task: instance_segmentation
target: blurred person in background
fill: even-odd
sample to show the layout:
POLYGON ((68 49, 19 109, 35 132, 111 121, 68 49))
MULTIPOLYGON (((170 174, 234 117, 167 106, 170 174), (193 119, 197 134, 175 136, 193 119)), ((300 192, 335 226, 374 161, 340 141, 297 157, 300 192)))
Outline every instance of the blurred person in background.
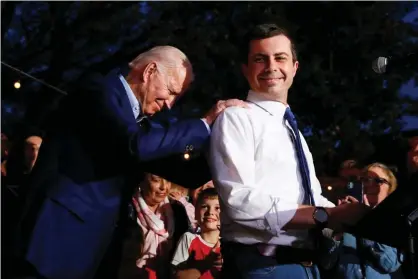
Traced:
POLYGON ((41 146, 42 142, 42 138, 38 136, 29 136, 29 137, 25 139, 24 150, 24 162, 25 168, 24 173, 27 174, 31 172, 35 164, 38 157, 39 150, 41 146))
POLYGON ((349 159, 342 162, 340 167, 339 174, 340 178, 344 179, 343 180, 344 185, 345 185, 350 182, 352 182, 358 179, 361 174, 361 169, 357 161, 353 159, 349 159))
POLYGON ((8 137, 3 133, 1 133, 1 170, 2 180, 3 182, 3 178, 6 177, 7 173, 6 168, 7 160, 9 152, 10 144, 8 137))
MULTIPOLYGON (((418 198, 418 136, 413 136, 408 140, 409 148, 407 155, 407 169, 408 171, 407 176, 404 180, 405 185, 402 185, 401 191, 404 188, 408 188, 410 192, 409 195, 414 195, 418 198)), ((418 239, 418 221, 414 221, 416 222, 412 225, 412 233, 415 239, 418 239)), ((408 261, 403 265, 403 269, 406 275, 412 268, 411 263, 412 262, 408 261)), ((418 258, 415 254, 415 273, 417 272, 418 266, 418 258)), ((418 241, 415 240, 415 245, 414 250, 418 252, 418 241)))
MULTIPOLYGON (((356 237, 349 233, 339 233, 334 236, 335 244, 334 252, 329 260, 334 263, 329 265, 335 268, 335 272, 332 277, 336 279, 378 279, 403 278, 402 272, 400 268, 403 257, 397 249, 371 240, 356 237)), ((361 179, 364 186, 364 194, 363 201, 367 206, 374 207, 380 203, 397 188, 397 180, 390 168, 383 164, 379 163, 372 163, 363 169, 361 179)), ((343 199, 339 200, 339 204, 352 203, 360 202, 350 195, 343 199)))
POLYGON ((413 137, 408 140, 409 144, 409 149, 407 155, 407 165, 408 173, 410 177, 410 180, 414 187, 418 187, 418 136, 414 136, 416 137, 413 137))
POLYGON ((16 191, 14 189, 10 189, 7 184, 7 161, 9 153, 10 144, 9 139, 4 133, 1 133, 1 204, 2 208, 1 212, 2 222, 2 270, 3 275, 5 276, 9 275, 10 259, 10 239, 13 234, 13 228, 16 220, 16 216, 15 212, 18 208, 17 195, 16 191))
POLYGON ((7 160, 2 163, 2 176, 4 172, 5 184, 10 185, 20 186, 25 183, 28 176, 31 172, 36 162, 38 157, 38 153, 42 143, 42 135, 38 134, 32 134, 17 142, 17 143, 12 150, 7 149, 7 160))
POLYGON ((190 189, 188 189, 177 184, 173 183, 171 183, 171 187, 169 195, 169 198, 175 200, 179 201, 185 207, 189 220, 190 225, 193 229, 194 231, 197 227, 197 223, 195 219, 195 209, 194 205, 190 202, 189 203, 190 199, 189 195, 190 189))
POLYGON ((22 208, 26 192, 27 192, 26 182, 36 162, 39 149, 43 139, 37 135, 31 135, 27 137, 14 146, 13 150, 8 151, 10 146, 7 138, 2 135, 2 160, 7 159, 2 162, 2 185, 1 189, 2 213, 2 222, 3 226, 2 233, 3 246, 2 247, 4 274, 8 274, 11 266, 9 263, 12 255, 12 241, 22 208))

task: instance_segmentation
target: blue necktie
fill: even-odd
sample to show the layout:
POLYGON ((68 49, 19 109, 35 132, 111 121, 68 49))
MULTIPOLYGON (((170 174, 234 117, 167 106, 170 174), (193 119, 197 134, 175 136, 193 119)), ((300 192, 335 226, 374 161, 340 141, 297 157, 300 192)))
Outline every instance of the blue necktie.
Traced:
POLYGON ((314 201, 312 192, 311 187, 308 164, 303 150, 300 136, 298 128, 296 119, 289 107, 287 107, 284 115, 284 119, 288 121, 294 133, 295 137, 293 137, 293 133, 290 133, 292 137, 294 145, 295 146, 297 155, 299 170, 302 180, 304 191, 304 195, 303 204, 307 205, 311 205, 316 206, 314 201))

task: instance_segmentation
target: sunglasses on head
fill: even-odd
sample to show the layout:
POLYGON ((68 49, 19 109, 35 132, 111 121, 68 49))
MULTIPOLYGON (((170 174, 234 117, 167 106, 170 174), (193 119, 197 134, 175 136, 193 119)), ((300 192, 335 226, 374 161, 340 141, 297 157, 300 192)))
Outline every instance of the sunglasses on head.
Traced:
POLYGON ((361 181, 362 180, 364 182, 373 182, 379 185, 384 184, 388 184, 386 185, 391 186, 388 180, 384 179, 385 178, 375 177, 362 177, 361 181))

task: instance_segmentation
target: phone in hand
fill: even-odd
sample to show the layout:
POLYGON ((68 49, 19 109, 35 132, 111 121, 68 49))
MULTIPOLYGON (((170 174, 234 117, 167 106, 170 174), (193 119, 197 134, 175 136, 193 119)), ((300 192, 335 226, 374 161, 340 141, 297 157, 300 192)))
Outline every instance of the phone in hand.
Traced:
POLYGON ((364 187, 362 181, 358 180, 352 180, 354 181, 349 181, 346 186, 346 195, 352 196, 353 197, 359 201, 361 203, 363 203, 364 189, 364 187))

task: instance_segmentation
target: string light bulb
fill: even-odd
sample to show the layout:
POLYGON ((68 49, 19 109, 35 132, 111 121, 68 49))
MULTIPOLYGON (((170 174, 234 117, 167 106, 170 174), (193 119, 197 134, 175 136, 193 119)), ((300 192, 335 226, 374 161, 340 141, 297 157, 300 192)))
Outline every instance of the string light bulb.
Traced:
POLYGON ((20 89, 21 88, 21 84, 20 81, 16 81, 14 84, 14 88, 16 89, 20 89))
POLYGON ((191 159, 191 153, 192 153, 194 148, 193 145, 188 145, 187 144, 186 149, 183 156, 185 160, 187 160, 191 159))
POLYGON ((327 189, 327 190, 331 191, 333 189, 332 186, 328 186, 327 189))

